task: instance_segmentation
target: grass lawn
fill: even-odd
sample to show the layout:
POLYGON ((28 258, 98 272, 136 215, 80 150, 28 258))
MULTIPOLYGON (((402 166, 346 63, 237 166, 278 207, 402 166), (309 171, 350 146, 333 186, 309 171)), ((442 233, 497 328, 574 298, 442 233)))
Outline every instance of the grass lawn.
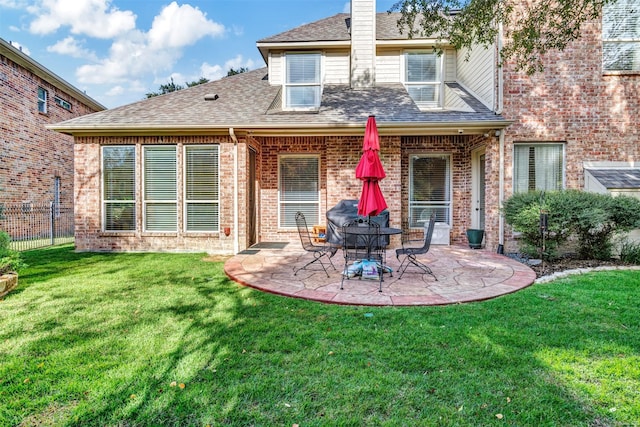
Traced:
POLYGON ((113 254, 75 253, 71 245, 25 252, 28 268, 21 272, 19 287, 0 301, 0 426, 294 426, 417 426, 488 426, 637 426, 640 419, 640 272, 599 272, 532 286, 517 293, 479 303, 438 307, 377 308, 329 305, 267 294, 237 285, 226 278, 221 263, 203 262, 203 254, 113 254))

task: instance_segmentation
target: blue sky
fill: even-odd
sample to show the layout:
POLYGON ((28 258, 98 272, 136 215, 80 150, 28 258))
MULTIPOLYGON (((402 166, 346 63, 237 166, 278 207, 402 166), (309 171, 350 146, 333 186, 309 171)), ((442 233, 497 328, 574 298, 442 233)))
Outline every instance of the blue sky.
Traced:
MULTIPOLYGON (((223 77, 230 68, 260 68, 265 65, 256 47, 257 40, 339 13, 349 11, 349 2, 345 0, 188 0, 181 2, 166 0, 0 0, 0 38, 20 47, 35 60, 107 107, 111 108, 144 99, 146 93, 154 91, 173 77, 174 83, 183 84, 204 77, 213 80, 223 77)), ((396 0, 377 0, 377 12, 387 11, 396 0)))

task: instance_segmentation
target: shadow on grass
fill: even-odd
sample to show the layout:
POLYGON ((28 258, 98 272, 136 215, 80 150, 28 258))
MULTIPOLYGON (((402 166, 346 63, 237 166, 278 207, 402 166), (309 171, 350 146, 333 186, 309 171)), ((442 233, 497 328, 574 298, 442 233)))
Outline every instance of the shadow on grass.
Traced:
POLYGON ((380 425, 491 425, 506 421, 510 425, 609 425, 626 422, 640 411, 623 389, 605 397, 593 388, 605 386, 611 373, 632 369, 629 377, 619 373, 621 382, 638 383, 632 374, 639 356, 638 283, 621 279, 623 273, 608 273, 591 282, 537 285, 514 294, 481 303, 441 307, 378 308, 334 306, 270 295, 236 285, 224 276, 221 264, 202 262, 200 255, 140 254, 79 254, 62 249, 30 256, 24 292, 14 295, 2 305, 10 319, 1 329, 0 340, 7 344, 0 380, 7 396, 0 411, 0 421, 19 425, 24 413, 42 417, 51 407, 70 408, 62 415, 65 425, 380 425), (619 364, 604 372, 597 371, 607 363, 619 364))

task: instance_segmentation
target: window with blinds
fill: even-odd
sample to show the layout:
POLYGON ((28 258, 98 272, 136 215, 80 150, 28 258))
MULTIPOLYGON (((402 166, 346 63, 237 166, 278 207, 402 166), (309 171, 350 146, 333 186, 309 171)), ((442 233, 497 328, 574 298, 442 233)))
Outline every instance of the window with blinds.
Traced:
POLYGON ((219 232, 219 146, 193 146, 185 146, 185 230, 193 232, 219 232))
POLYGON ((108 231, 132 231, 136 230, 135 197, 135 146, 104 146, 102 150, 103 218, 103 230, 108 231))
POLYGON ((318 53, 289 53, 285 56, 286 66, 286 77, 284 89, 284 107, 287 109, 317 109, 320 104, 321 88, 320 84, 321 80, 320 73, 321 55, 318 53))
POLYGON ((451 172, 451 158, 447 155, 412 155, 410 159, 409 217, 410 227, 423 227, 424 223, 428 221, 432 213, 436 212, 436 222, 451 224, 452 195, 451 172))
POLYGON ((38 95, 38 111, 42 113, 47 113, 47 107, 48 91, 41 87, 38 87, 37 93, 38 95))
POLYGON ((617 0, 603 5, 602 24, 603 52, 603 71, 640 71, 640 5, 637 0, 617 0))
POLYGON ((524 192, 536 190, 546 191, 559 190, 564 189, 564 144, 514 144, 514 192, 524 192))
POLYGON ((143 197, 144 227, 145 231, 173 232, 177 230, 177 185, 176 146, 146 146, 142 148, 144 154, 143 161, 143 197))
POLYGON ((320 164, 318 156, 279 156, 279 189, 278 193, 279 203, 279 228, 296 228, 295 217, 297 211, 302 212, 305 216, 307 224, 319 224, 320 196, 319 186, 320 178, 320 164))
POLYGON ((418 52, 405 52, 405 67, 404 84, 410 96, 419 107, 424 108, 431 108, 440 106, 441 80, 441 59, 436 53, 418 52))

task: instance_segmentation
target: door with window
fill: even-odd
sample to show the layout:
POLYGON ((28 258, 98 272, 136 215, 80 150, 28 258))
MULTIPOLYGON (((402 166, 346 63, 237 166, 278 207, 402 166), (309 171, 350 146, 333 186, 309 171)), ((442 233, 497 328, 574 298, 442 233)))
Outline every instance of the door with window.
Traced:
POLYGON ((471 228, 478 229, 484 229, 485 225, 485 151, 484 149, 485 148, 472 152, 472 195, 471 218, 471 228))

